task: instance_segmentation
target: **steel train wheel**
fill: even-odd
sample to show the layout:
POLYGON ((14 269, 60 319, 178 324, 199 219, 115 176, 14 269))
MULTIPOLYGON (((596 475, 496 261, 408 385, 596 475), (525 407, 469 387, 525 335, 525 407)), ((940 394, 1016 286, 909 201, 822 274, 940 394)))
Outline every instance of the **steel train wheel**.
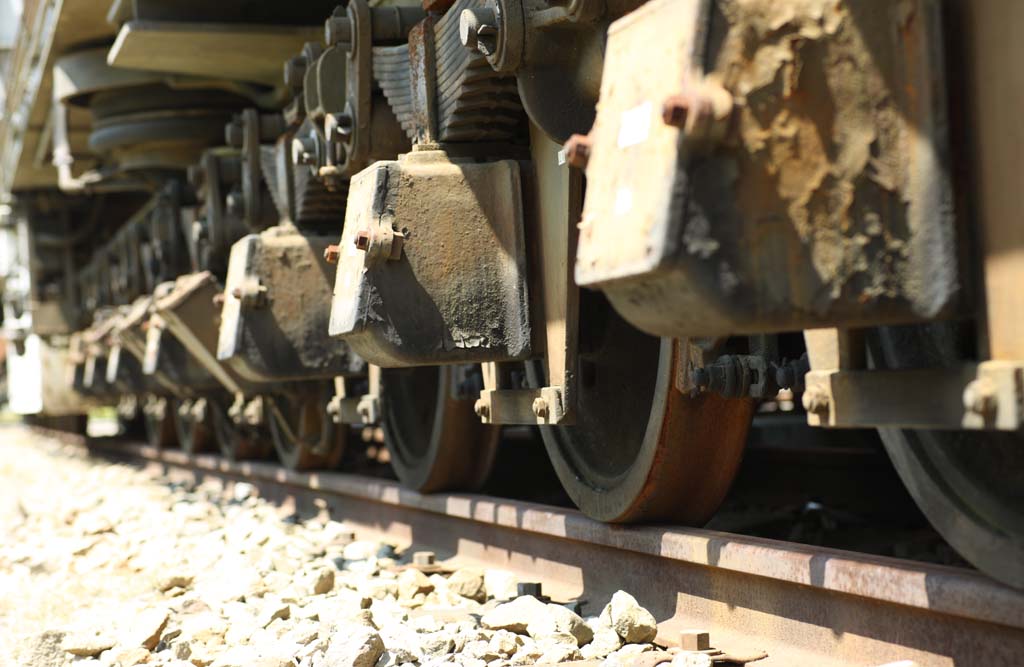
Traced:
POLYGON ((165 397, 157 398, 152 399, 163 403, 156 410, 143 410, 143 424, 146 435, 147 444, 157 450, 161 450, 175 447, 179 443, 175 427, 174 410, 174 400, 165 397))
POLYGON ((177 399, 172 401, 170 410, 174 423, 177 439, 182 449, 186 454, 193 455, 216 449, 215 438, 208 403, 208 399, 202 398, 188 401, 177 399))
POLYGON ((334 423, 327 412, 327 406, 332 396, 334 385, 328 383, 318 386, 314 391, 295 397, 280 396, 268 400, 268 418, 270 435, 278 456, 284 466, 292 470, 331 469, 338 467, 344 451, 348 431, 345 427, 334 423))
MULTIPOLYGON (((653 338, 636 330, 617 315, 600 295, 586 294, 581 306, 581 333, 577 390, 577 417, 575 426, 540 426, 542 438, 558 477, 572 500, 589 517, 608 522, 673 521, 696 525, 706 522, 726 495, 740 463, 754 408, 753 400, 729 400, 708 393, 691 399, 674 388, 674 377, 679 361, 676 345, 671 340, 653 338)), ((528 378, 536 387, 543 380, 540 363, 528 364, 528 378)))
POLYGON ((235 423, 228 414, 228 407, 226 403, 221 401, 211 401, 213 428, 216 441, 223 456, 230 461, 268 458, 272 449, 272 445, 264 430, 258 426, 253 426, 235 423))
POLYGON ((407 369, 382 370, 381 405, 385 442, 391 455, 391 462, 397 476, 403 485, 421 492, 433 492, 447 490, 475 490, 481 487, 490 474, 500 435, 499 428, 482 424, 473 411, 474 397, 462 399, 453 396, 454 368, 424 367, 407 369))
MULTIPOLYGON (((914 499, 935 528, 963 557, 983 572, 1011 586, 1024 589, 1024 437, 1010 433, 885 429, 879 431, 887 451, 898 473, 914 499)), ((883 328, 873 334, 869 341, 873 362, 877 367, 902 368, 949 365, 968 357, 962 353, 966 337, 953 324, 941 324, 883 328)))

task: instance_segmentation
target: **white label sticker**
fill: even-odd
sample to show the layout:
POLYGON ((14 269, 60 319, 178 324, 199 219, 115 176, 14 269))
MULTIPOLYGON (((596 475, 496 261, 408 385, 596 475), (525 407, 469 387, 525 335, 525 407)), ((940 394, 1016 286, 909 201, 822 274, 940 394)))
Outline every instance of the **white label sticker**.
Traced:
POLYGON ((651 124, 652 110, 650 100, 622 113, 620 119, 620 127, 618 135, 618 148, 624 148, 644 142, 649 136, 651 124))

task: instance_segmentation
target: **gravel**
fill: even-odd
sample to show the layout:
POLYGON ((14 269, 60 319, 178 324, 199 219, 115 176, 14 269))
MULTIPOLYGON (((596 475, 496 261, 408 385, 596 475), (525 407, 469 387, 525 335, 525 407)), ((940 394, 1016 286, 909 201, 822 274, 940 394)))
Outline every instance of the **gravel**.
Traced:
MULTIPOLYGON (((178 667, 496 667, 597 659, 609 667, 631 664, 639 654, 664 650, 654 643, 657 627, 654 617, 626 592, 618 591, 596 616, 584 618, 566 606, 529 596, 516 597, 517 576, 509 572, 439 562, 420 569, 408 564, 413 551, 374 541, 325 516, 301 521, 259 498, 259 488, 243 482, 225 490, 216 479, 188 487, 154 479, 131 467, 89 459, 81 449, 10 428, 2 431, 0 519, 0 636, 15 640, 0 642, 0 663, 30 667, 128 667, 139 664, 178 667)), ((674 664, 704 664, 704 660, 677 652, 674 664)))

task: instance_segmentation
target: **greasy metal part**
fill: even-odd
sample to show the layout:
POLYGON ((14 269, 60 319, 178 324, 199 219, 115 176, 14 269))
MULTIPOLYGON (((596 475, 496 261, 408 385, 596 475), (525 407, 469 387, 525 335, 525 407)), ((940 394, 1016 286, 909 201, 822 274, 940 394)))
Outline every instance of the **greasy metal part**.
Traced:
POLYGON ((332 284, 331 268, 324 257, 324 250, 331 240, 327 237, 304 234, 291 225, 280 225, 258 234, 247 235, 235 243, 232 249, 224 291, 226 295, 220 317, 217 356, 241 377, 254 384, 272 384, 285 381, 328 380, 334 377, 365 372, 365 364, 351 353, 345 343, 328 335, 332 284))
MULTIPOLYGON (((374 95, 373 68, 374 25, 376 16, 365 0, 350 0, 347 6, 347 18, 351 26, 351 43, 346 81, 347 95, 345 115, 352 119, 351 131, 343 137, 340 143, 344 151, 344 160, 339 166, 340 171, 350 176, 362 169, 375 159, 389 159, 405 149, 405 140, 397 121, 384 99, 374 95)), ((411 29, 412 24, 401 21, 399 27, 402 31, 411 29)))
POLYGON ((448 16, 459 10, 461 43, 468 49, 485 55, 496 72, 516 74, 519 96, 530 120, 555 141, 563 142, 573 133, 585 132, 592 124, 601 81, 601 67, 605 46, 605 36, 609 23, 635 9, 640 3, 633 0, 617 1, 572 0, 567 2, 538 0, 500 0, 453 7, 448 16))
POLYGON ((216 148, 204 152, 197 166, 189 172, 201 203, 196 211, 182 210, 182 216, 189 225, 190 233, 189 241, 194 267, 221 275, 226 271, 231 247, 239 239, 252 230, 246 223, 244 211, 230 205, 232 192, 238 192, 241 187, 245 162, 240 151, 228 148, 216 148))
POLYGON ((523 132, 523 114, 514 76, 493 71, 483 54, 462 48, 458 41, 459 11, 480 4, 478 0, 458 0, 450 11, 439 17, 425 19, 409 37, 409 43, 400 46, 374 48, 373 73, 394 113, 409 139, 416 143, 497 142, 516 142, 523 132))
MULTIPOLYGON (((242 217, 249 229, 260 229, 268 227, 278 221, 279 216, 273 206, 269 188, 273 181, 273 176, 264 177, 262 156, 264 144, 274 142, 285 130, 283 117, 279 114, 261 114, 255 109, 246 109, 241 114, 236 125, 234 120, 226 129, 228 143, 234 147, 232 129, 237 128, 240 141, 236 147, 241 149, 242 158, 241 181, 243 208, 242 217)), ((234 193, 229 193, 228 198, 232 197, 234 193)))
POLYGON ((704 366, 694 368, 691 374, 691 383, 698 390, 710 391, 721 395, 726 398, 738 398, 747 397, 763 399, 773 397, 780 390, 775 379, 775 364, 762 355, 752 354, 748 355, 725 355, 704 366))
POLYGON ((330 323, 330 334, 343 337, 354 351, 370 363, 390 367, 465 362, 504 361, 527 358, 532 350, 522 217, 521 188, 518 163, 511 161, 487 162, 453 161, 442 151, 418 151, 400 157, 398 161, 378 163, 353 178, 341 241, 330 323), (406 237, 399 256, 392 255, 384 242, 376 253, 376 239, 385 240, 398 234, 406 237))
POLYGON ((878 0, 867 3, 839 2, 825 19, 813 6, 759 2, 652 2, 611 26, 599 113, 590 135, 592 144, 576 274, 579 284, 602 289, 628 320, 645 331, 664 336, 713 336, 783 331, 837 324, 848 326, 927 320, 962 310, 964 303, 953 219, 943 51, 938 2, 922 0, 896 5, 878 0))
POLYGON ((919 667, 948 667, 952 664, 1013 665, 1024 650, 1024 595, 975 571, 700 529, 657 526, 614 526, 593 521, 574 511, 549 506, 462 494, 418 494, 389 481, 343 474, 289 472, 266 463, 228 463, 212 455, 190 459, 178 451, 158 452, 142 446, 117 444, 117 453, 131 452, 154 462, 146 469, 184 482, 215 474, 256 483, 262 497, 293 503, 296 510, 315 512, 326 500, 331 516, 365 536, 436 553, 440 562, 512 571, 522 581, 540 581, 546 594, 558 599, 586 599, 585 614, 593 614, 618 589, 630 590, 659 621, 659 644, 677 646, 682 630, 697 627, 710 634, 714 646, 736 653, 768 652, 769 658, 754 665, 814 667, 859 667, 911 661, 919 667))

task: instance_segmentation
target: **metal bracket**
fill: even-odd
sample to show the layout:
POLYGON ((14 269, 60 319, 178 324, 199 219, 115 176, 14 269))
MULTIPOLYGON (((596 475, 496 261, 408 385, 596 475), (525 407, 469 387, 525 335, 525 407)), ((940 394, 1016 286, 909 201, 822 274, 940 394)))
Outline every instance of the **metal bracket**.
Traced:
POLYGON ((484 389, 473 407, 484 424, 561 425, 574 424, 575 416, 567 401, 564 386, 549 386, 533 389, 511 388, 508 364, 486 363, 481 365, 484 383, 484 389))
POLYGON ((808 413, 808 425, 830 428, 890 427, 923 429, 1020 431, 1024 426, 1024 361, 989 361, 963 364, 957 367, 901 370, 870 370, 864 368, 861 345, 855 332, 832 329, 805 331, 812 371, 807 373, 803 404, 808 413))
POLYGON ((353 380, 351 378, 335 377, 335 394, 327 407, 327 411, 334 422, 339 424, 376 425, 381 419, 380 400, 380 384, 381 370, 379 366, 369 365, 367 378, 369 386, 367 393, 349 397, 349 388, 345 385, 353 380))

